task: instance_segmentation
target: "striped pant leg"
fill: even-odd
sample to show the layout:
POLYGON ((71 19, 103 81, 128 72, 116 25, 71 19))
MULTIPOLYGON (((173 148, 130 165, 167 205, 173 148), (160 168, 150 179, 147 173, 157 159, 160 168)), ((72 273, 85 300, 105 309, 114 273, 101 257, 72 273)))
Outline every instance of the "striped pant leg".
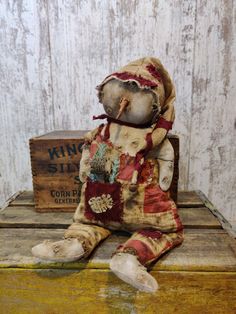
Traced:
POLYGON ((156 260, 163 254, 178 245, 182 243, 184 238, 183 230, 177 232, 169 233, 163 233, 157 230, 153 229, 143 229, 136 232, 124 243, 120 245, 117 249, 115 253, 119 253, 121 252, 125 253, 129 253, 137 256, 141 264, 147 265, 156 260))
POLYGON ((84 258, 85 257, 87 257, 99 243, 110 235, 112 233, 107 229, 94 225, 78 223, 73 223, 65 232, 64 237, 65 239, 72 238, 77 238, 78 240, 82 245, 85 252, 84 258))

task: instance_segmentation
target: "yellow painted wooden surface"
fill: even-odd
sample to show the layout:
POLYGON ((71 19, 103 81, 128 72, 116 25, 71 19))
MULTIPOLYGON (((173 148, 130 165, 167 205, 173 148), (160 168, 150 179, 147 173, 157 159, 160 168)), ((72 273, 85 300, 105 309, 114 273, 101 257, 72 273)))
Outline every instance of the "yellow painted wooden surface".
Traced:
POLYGON ((0 296, 1 308, 4 309, 4 314, 11 313, 19 314, 54 313, 82 313, 86 314, 105 313, 128 313, 136 313, 165 314, 178 313, 182 314, 217 313, 232 314, 236 312, 236 273, 176 272, 152 272, 152 274, 158 281, 160 288, 155 294, 140 292, 124 283, 109 271, 105 270, 51 270, 2 269, 0 272, 1 279, 0 296))

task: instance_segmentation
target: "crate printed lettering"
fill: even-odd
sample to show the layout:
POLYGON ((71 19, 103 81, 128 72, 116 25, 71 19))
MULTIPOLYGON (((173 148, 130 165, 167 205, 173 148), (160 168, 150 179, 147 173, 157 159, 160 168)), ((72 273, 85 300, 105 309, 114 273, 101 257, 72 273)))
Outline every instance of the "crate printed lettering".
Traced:
POLYGON ((48 152, 50 159, 50 160, 54 160, 54 158, 59 159, 57 158, 62 158, 67 156, 76 155, 79 153, 81 154, 82 152, 82 147, 83 143, 79 143, 78 145, 74 144, 70 145, 68 144, 64 146, 60 146, 58 149, 58 147, 48 148, 48 152))
POLYGON ((52 198, 54 198, 55 203, 60 204, 66 203, 66 204, 70 203, 74 203, 78 204, 79 202, 80 193, 81 189, 80 188, 76 190, 75 189, 73 190, 51 190, 50 193, 52 198))
POLYGON ((78 163, 60 163, 58 164, 48 164, 48 168, 47 169, 49 173, 54 173, 58 172, 63 173, 69 173, 78 172, 80 168, 80 164, 78 163))

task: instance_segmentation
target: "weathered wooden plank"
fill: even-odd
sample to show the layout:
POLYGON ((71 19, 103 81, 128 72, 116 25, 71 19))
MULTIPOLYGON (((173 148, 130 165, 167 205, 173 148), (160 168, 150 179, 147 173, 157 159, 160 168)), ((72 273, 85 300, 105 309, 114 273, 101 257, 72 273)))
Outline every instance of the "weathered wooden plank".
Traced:
POLYGON ((152 274, 158 281, 160 288, 155 294, 140 292, 120 280, 113 274, 106 270, 85 270, 81 271, 61 270, 39 270, 13 269, 9 270, 5 269, 0 271, 1 280, 0 295, 1 305, 4 309, 4 313, 32 313, 32 309, 35 314, 40 313, 104 313, 108 314, 113 313, 135 313, 139 314, 166 313, 177 313, 182 314, 184 308, 184 312, 193 314, 204 313, 228 313, 232 314, 236 312, 236 273, 224 273, 214 272, 210 273, 200 272, 159 272, 153 271, 152 274))
MULTIPOLYGON (((61 212, 39 213, 34 210, 33 207, 27 206, 11 206, 6 209, 0 213, 0 228, 66 228, 72 223, 73 213, 69 213, 67 212, 63 213, 61 212)), ((205 207, 201 207, 199 208, 180 208, 179 211, 180 216, 185 228, 221 228, 221 224, 209 210, 205 207)))
POLYGON ((0 141, 1 145, 0 164, 0 205, 12 194, 16 191, 27 188, 32 188, 28 140, 31 136, 46 132, 54 128, 54 117, 52 99, 52 84, 50 68, 50 47, 48 33, 48 24, 47 5, 46 1, 30 1, 24 0, 18 1, 9 0, 0 2, 0 18, 1 22, 0 33, 0 49, 1 53, 0 64, 0 84, 1 88, 0 99, 0 141))
MULTIPOLYGON (((177 203, 178 207, 200 207, 204 206, 204 203, 198 194, 194 191, 179 191, 178 194, 178 199, 177 203)), ((34 206, 33 193, 33 191, 25 191, 21 194, 8 205, 10 206, 34 206)))
POLYGON ((196 2, 196 23, 193 77, 192 112, 191 127, 190 163, 189 167, 190 171, 188 189, 201 189, 222 213, 229 220, 236 220, 236 216, 235 205, 236 201, 235 194, 236 163, 235 126, 236 108, 235 104, 236 94, 235 82, 236 78, 236 61, 235 57, 236 45, 236 1, 215 0, 211 1, 200 0, 196 2))
MULTIPOLYGON (((50 239, 54 241, 61 239, 65 230, 59 229, 54 230, 50 229, 0 229, 0 267, 5 268, 11 267, 28 268, 60 268, 67 269, 102 268, 107 269, 110 258, 116 247, 127 239, 128 235, 126 234, 115 233, 103 242, 95 251, 89 260, 83 260, 72 263, 53 263, 39 260, 33 257, 30 248, 46 239, 50 239)), ((185 231, 185 239, 183 244, 164 255, 154 266, 152 270, 197 271, 236 271, 236 241, 228 236, 223 230, 205 230, 191 229, 185 231)))
POLYGON ((9 206, 30 206, 34 207, 35 205, 34 200, 33 191, 23 191, 22 193, 9 204, 9 206))
POLYGON ((0 212, 1 212, 7 208, 8 207, 9 207, 12 202, 19 196, 23 193, 22 191, 18 191, 15 193, 6 200, 2 206, 1 205, 0 212))
POLYGON ((221 229, 222 228, 220 223, 216 217, 205 207, 201 207, 197 208, 179 208, 179 214, 183 224, 185 228, 203 228, 207 229, 212 228, 217 228, 221 229))
POLYGON ((178 194, 178 199, 177 203, 178 207, 200 207, 204 206, 204 203, 198 194, 194 191, 179 191, 178 194))
POLYGON ((0 227, 3 228, 50 228, 67 228, 72 222, 73 217, 73 213, 69 212, 60 212, 40 213, 36 212, 34 208, 29 206, 13 206, 9 207, 0 214, 0 227))
POLYGON ((225 230, 229 233, 229 235, 233 237, 234 238, 236 238, 236 225, 233 225, 225 219, 225 218, 215 207, 201 191, 197 191, 198 194, 201 198, 208 210, 216 217, 223 228, 225 230))

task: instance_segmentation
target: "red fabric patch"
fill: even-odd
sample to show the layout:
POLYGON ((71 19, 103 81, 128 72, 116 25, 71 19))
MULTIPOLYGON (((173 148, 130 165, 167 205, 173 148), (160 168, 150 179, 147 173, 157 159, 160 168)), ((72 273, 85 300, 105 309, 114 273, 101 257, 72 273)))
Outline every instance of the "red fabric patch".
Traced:
POLYGON ((133 81, 137 81, 141 86, 152 87, 156 87, 158 86, 157 83, 154 82, 146 79, 139 75, 139 76, 132 74, 128 72, 118 73, 117 72, 112 74, 108 77, 113 76, 114 76, 120 79, 121 80, 127 81, 128 80, 133 81))
POLYGON ((153 175, 153 170, 154 166, 148 161, 144 161, 144 164, 142 165, 141 172, 139 178, 139 183, 146 183, 148 179, 152 177, 153 175))
POLYGON ((144 206, 144 212, 147 213, 156 213, 165 212, 171 210, 172 210, 172 203, 170 199, 169 200, 168 192, 165 192, 161 190, 159 186, 155 185, 150 185, 145 188, 144 206))
POLYGON ((134 157, 124 154, 123 153, 120 157, 120 164, 119 173, 117 177, 118 179, 130 181, 132 178, 133 172, 135 169, 135 162, 134 164, 135 159, 134 157))
POLYGON ((106 126, 103 139, 105 141, 109 139, 110 135, 110 124, 109 122, 106 126))
POLYGON ((93 157, 97 151, 98 147, 99 146, 95 143, 92 143, 90 146, 90 158, 94 158, 93 157))
POLYGON ((171 128, 172 129, 173 122, 165 120, 163 117, 160 117, 158 120, 155 128, 163 128, 167 130, 168 132, 171 128))
POLYGON ((162 82, 162 78, 161 75, 157 70, 157 69, 151 64, 147 65, 146 67, 150 74, 154 77, 159 81, 162 82))
POLYGON ((144 230, 139 230, 138 233, 145 237, 149 237, 153 239, 160 239, 162 237, 162 233, 160 231, 153 229, 142 229, 144 230))
POLYGON ((123 248, 134 248, 136 251, 138 255, 138 258, 141 264, 145 264, 149 261, 155 258, 155 256, 149 247, 143 242, 139 240, 135 240, 131 239, 124 244, 123 248))
POLYGON ((85 217, 90 220, 94 219, 103 222, 107 222, 111 221, 122 222, 123 207, 123 203, 121 201, 121 185, 118 183, 109 184, 109 183, 94 182, 88 181, 87 186, 85 192, 85 217), (97 199, 103 195, 107 196, 109 194, 112 199, 112 207, 103 212, 95 212, 91 205, 89 204, 89 200, 91 203, 91 198, 97 199))

